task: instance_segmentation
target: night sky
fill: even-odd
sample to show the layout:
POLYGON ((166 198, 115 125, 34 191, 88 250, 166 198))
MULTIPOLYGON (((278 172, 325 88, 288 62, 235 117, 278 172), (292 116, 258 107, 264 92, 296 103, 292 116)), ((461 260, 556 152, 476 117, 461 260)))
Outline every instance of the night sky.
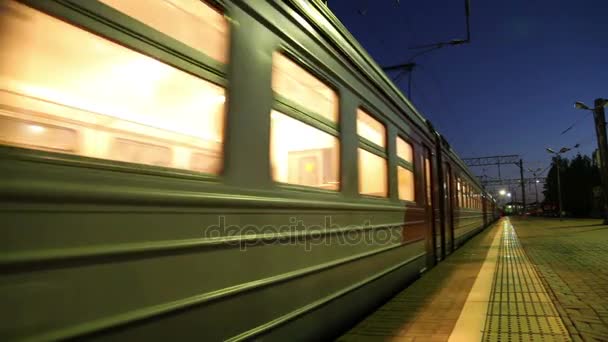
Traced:
MULTIPOLYGON (((551 161, 545 147, 558 148, 580 144, 579 153, 590 155, 597 145, 591 112, 574 109, 573 104, 577 99, 591 106, 595 97, 608 97, 608 0, 508 0, 471 0, 471 44, 445 47, 414 60, 421 65, 413 73, 412 101, 417 108, 447 139, 462 158, 506 154, 520 154, 528 168, 546 168, 551 161), (577 125, 565 134, 560 133, 577 121, 577 125)), ((466 38, 464 0, 450 0, 394 0, 329 0, 329 7, 381 66, 406 62, 417 51, 408 48, 417 45, 466 38)), ((502 177, 514 178, 519 176, 517 167, 505 167, 502 177)), ((407 94, 407 76, 398 85, 407 94)), ((491 177, 496 175, 495 167, 490 167, 484 172, 491 177)), ((484 171, 477 166, 473 171, 480 176, 484 171)), ((565 156, 575 156, 577 148, 565 156)))

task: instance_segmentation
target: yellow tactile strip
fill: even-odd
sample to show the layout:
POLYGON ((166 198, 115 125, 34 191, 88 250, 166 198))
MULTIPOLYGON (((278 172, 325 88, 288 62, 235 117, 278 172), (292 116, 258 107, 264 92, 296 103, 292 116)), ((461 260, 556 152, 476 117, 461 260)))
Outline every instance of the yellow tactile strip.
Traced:
POLYGON ((536 272, 523 250, 514 230, 511 224, 507 222, 503 225, 500 248, 488 310, 483 335, 483 341, 572 341, 548 294, 536 272))
MULTIPOLYGON (((480 270, 500 225, 496 224, 477 235, 439 264, 423 275, 420 279, 398 294, 394 298, 354 327, 347 333, 339 338, 339 342, 382 341, 413 341, 444 342, 448 340, 480 270)), ((486 291, 490 292, 491 282, 486 291)))

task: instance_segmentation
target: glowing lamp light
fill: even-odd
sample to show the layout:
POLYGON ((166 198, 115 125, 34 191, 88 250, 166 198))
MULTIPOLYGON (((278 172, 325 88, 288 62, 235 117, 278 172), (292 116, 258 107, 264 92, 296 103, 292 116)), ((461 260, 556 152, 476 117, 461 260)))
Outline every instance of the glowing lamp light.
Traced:
POLYGON ((37 125, 29 125, 28 128, 32 133, 39 134, 45 131, 45 128, 41 126, 37 125))
POLYGON ((499 193, 502 197, 503 196, 506 194, 506 191, 503 189, 504 190, 500 190, 499 193))
POLYGON ((511 197, 511 193, 507 193, 507 196, 510 197, 511 197))

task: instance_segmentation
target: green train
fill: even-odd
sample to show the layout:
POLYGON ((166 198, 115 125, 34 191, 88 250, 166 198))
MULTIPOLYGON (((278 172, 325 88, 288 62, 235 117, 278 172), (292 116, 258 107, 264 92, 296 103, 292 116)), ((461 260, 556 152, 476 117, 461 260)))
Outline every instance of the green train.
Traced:
POLYGON ((323 340, 337 336, 495 219, 495 203, 442 137, 411 104, 322 2, 299 0, 149 0, 0 0, 0 197, 2 201, 0 251, 0 337, 4 340, 51 340, 77 338, 108 340, 295 340, 323 340))

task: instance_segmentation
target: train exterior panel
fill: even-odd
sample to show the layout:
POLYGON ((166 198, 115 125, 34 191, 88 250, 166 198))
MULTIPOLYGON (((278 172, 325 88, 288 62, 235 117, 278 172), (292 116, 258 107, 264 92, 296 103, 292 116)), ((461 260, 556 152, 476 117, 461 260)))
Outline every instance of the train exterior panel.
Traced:
POLYGON ((0 0, 0 44, 7 53, 0 62, 0 193, 2 201, 0 253, 1 281, 0 334, 4 340, 29 339, 52 340, 79 337, 119 340, 147 339, 270 340, 330 338, 341 332, 435 264, 496 218, 494 204, 450 147, 389 80, 324 5, 315 1, 154 1, 143 11, 140 1, 0 0), (195 113, 184 119, 180 113, 195 113))

